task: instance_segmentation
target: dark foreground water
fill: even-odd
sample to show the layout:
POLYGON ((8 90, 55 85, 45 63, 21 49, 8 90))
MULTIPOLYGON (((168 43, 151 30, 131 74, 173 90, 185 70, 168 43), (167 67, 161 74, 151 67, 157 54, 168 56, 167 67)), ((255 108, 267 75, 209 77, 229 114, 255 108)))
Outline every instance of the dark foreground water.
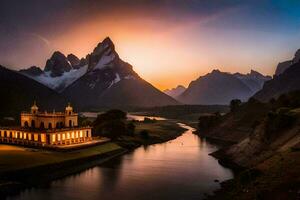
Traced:
POLYGON ((147 147, 141 147, 130 153, 115 159, 103 165, 94 167, 77 174, 55 181, 46 186, 26 190, 17 196, 11 197, 8 199, 31 200, 65 200, 69 199, 80 200, 105 200, 109 199, 124 200, 153 200, 178 199, 183 200, 196 199, 198 200, 204 197, 205 193, 210 193, 219 188, 219 183, 214 182, 215 179, 222 181, 233 177, 231 170, 225 168, 218 164, 217 160, 207 154, 217 150, 216 146, 197 136, 192 134, 193 128, 183 125, 180 125, 189 129, 183 135, 174 140, 161 144, 152 145, 147 147))

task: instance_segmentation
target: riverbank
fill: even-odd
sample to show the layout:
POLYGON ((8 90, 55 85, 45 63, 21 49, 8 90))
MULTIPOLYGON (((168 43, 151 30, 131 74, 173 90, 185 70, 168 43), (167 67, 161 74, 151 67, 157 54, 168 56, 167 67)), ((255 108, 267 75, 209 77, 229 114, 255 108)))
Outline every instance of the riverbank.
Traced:
POLYGON ((183 128, 177 124, 177 121, 173 120, 155 120, 157 121, 150 122, 138 121, 134 122, 134 123, 136 127, 134 136, 122 136, 117 142, 117 144, 125 148, 129 149, 133 149, 138 147, 142 145, 149 145, 153 144, 162 143, 176 138, 181 135, 186 129, 183 128), (141 131, 147 132, 147 136, 146 137, 141 135, 141 131))
POLYGON ((169 140, 174 139, 182 134, 185 129, 180 127, 175 121, 163 120, 165 121, 157 121, 153 123, 136 122, 136 133, 133 137, 123 136, 117 141, 77 150, 64 152, 52 151, 40 149, 27 148, 23 147, 7 145, 0 145, 0 195, 4 196, 16 194, 25 188, 33 187, 42 184, 46 184, 51 181, 57 179, 73 174, 77 173, 86 169, 103 163, 111 159, 124 154, 142 145, 147 145, 165 142, 169 140), (150 137, 144 138, 139 135, 140 132, 146 130, 150 137))

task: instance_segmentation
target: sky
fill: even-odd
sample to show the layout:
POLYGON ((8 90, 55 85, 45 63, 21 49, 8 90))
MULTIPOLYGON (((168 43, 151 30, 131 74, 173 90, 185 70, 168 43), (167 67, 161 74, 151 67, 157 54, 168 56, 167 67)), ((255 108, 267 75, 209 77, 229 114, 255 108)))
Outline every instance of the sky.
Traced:
POLYGON ((53 0, 45 1, 35 0, 0 0, 0 64, 12 69, 22 69, 35 65, 44 68, 46 61, 57 49, 66 55, 72 53, 79 57, 84 57, 94 49, 98 43, 108 36, 112 39, 121 58, 131 64, 136 72, 143 78, 162 90, 174 87, 180 84, 186 86, 193 80, 215 69, 227 72, 236 72, 247 73, 252 69, 272 76, 278 63, 292 58, 297 49, 300 48, 300 1, 296 0, 172 0, 53 0))

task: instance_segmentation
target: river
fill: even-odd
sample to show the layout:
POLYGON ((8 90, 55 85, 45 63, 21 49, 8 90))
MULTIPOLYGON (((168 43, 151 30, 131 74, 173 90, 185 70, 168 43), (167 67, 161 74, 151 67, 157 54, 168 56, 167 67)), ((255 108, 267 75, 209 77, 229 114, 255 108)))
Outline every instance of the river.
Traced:
POLYGON ((215 180, 223 181, 233 177, 232 171, 220 165, 216 159, 208 155, 219 148, 217 146, 193 134, 193 128, 180 123, 180 126, 187 128, 183 135, 173 140, 161 144, 157 144, 138 148, 130 153, 114 159, 104 164, 86 170, 80 173, 69 176, 52 182, 46 186, 42 186, 25 190, 17 196, 7 198, 10 200, 65 200, 69 199, 76 200, 110 200, 114 199, 131 200, 163 200, 167 199, 178 200, 202 199, 206 194, 210 194, 221 186, 215 180))

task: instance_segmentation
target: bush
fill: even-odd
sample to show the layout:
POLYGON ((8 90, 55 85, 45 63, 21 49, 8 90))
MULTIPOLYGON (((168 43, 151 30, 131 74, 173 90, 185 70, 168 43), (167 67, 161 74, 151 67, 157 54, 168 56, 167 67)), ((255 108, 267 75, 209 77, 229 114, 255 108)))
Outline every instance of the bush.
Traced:
POLYGON ((205 131, 215 126, 220 123, 221 119, 221 117, 220 113, 216 112, 218 113, 216 113, 212 115, 208 115, 200 116, 198 120, 199 122, 198 121, 198 126, 199 130, 201 130, 205 131))
POLYGON ((149 139, 149 132, 146 130, 142 130, 140 133, 141 138, 145 139, 149 139))
POLYGON ((134 136, 135 130, 135 126, 133 122, 131 122, 127 124, 127 135, 134 136))
POLYGON ((230 110, 231 112, 235 112, 241 104, 242 103, 240 99, 233 99, 232 101, 231 99, 230 106, 230 110))
POLYGON ((292 127, 292 126, 296 119, 295 115, 290 112, 288 108, 280 108, 275 112, 269 112, 267 116, 266 125, 266 133, 267 139, 270 139, 277 135, 280 131, 292 127))

